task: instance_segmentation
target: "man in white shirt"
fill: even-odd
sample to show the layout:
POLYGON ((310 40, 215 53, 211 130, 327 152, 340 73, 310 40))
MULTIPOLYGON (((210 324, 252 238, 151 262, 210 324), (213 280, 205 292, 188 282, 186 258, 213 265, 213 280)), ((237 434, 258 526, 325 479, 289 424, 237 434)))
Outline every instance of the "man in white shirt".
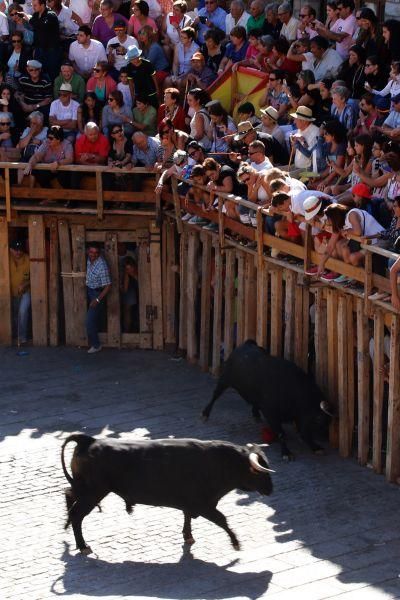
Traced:
POLYGON ((355 42, 353 36, 357 26, 357 21, 354 12, 355 7, 354 0, 339 0, 337 7, 339 11, 340 18, 334 23, 331 29, 328 29, 321 24, 316 24, 316 29, 319 35, 327 39, 336 41, 336 50, 342 58, 344 60, 348 58, 350 48, 355 42))
POLYGON ((77 121, 77 112, 79 107, 79 103, 72 99, 72 87, 69 83, 64 83, 60 86, 59 95, 59 99, 52 102, 50 106, 49 120, 50 126, 57 125, 62 127, 64 131, 64 139, 67 139, 73 143, 78 130, 77 121))
POLYGON ((108 62, 113 66, 115 70, 119 72, 121 68, 126 67, 128 63, 128 61, 125 56, 130 46, 134 46, 138 47, 138 43, 135 37, 127 35, 127 26, 125 22, 121 20, 117 20, 115 23, 113 28, 116 34, 117 35, 108 41, 106 50, 108 58, 108 62))
POLYGON ((243 26, 245 29, 248 19, 250 18, 250 14, 245 11, 245 5, 242 0, 232 0, 230 7, 230 12, 226 16, 225 22, 226 24, 226 34, 228 38, 233 27, 238 26, 243 26))
POLYGON ((335 79, 343 62, 342 57, 333 48, 329 48, 329 42, 324 38, 320 36, 317 36, 310 41, 310 50, 314 57, 312 64, 310 67, 314 75, 316 82, 320 81, 325 78, 335 79))
POLYGON ((77 35, 77 40, 71 44, 69 51, 69 58, 73 63, 75 71, 86 79, 90 78, 94 65, 101 61, 107 61, 106 53, 103 44, 96 40, 91 39, 91 28, 85 24, 79 27, 77 35))
POLYGON ((271 162, 265 153, 265 146, 263 142, 258 140, 255 140, 249 144, 248 150, 248 154, 251 166, 258 172, 265 171, 272 168, 273 166, 271 162))
POLYGON ((297 30, 299 26, 299 20, 292 15, 292 11, 291 4, 287 2, 283 2, 278 8, 278 17, 282 24, 282 28, 280 34, 281 37, 285 37, 289 42, 293 42, 297 36, 297 30))
POLYGON ((297 129, 295 133, 290 136, 291 145, 294 152, 294 164, 296 168, 300 168, 306 170, 316 170, 316 146, 319 135, 319 128, 312 123, 316 120, 312 115, 312 111, 309 107, 303 106, 299 106, 296 111, 290 115, 294 118, 294 122, 297 129))

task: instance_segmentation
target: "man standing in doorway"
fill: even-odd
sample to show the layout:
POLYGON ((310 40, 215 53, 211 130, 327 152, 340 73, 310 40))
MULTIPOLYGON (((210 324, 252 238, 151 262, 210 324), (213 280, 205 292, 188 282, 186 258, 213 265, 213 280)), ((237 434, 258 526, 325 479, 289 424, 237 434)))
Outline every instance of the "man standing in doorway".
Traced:
POLYGON ((103 305, 103 301, 111 288, 111 279, 109 269, 104 257, 101 256, 100 247, 97 243, 91 243, 87 250, 87 263, 86 282, 88 302, 89 303, 86 321, 87 334, 89 345, 88 353, 91 354, 101 351, 101 347, 98 335, 100 323, 101 311, 103 305))
POLYGON ((28 327, 31 303, 30 286, 30 261, 29 256, 24 250, 24 242, 17 240, 13 240, 10 244, 9 262, 12 305, 12 313, 13 337, 17 337, 18 345, 26 343, 28 338, 28 327))

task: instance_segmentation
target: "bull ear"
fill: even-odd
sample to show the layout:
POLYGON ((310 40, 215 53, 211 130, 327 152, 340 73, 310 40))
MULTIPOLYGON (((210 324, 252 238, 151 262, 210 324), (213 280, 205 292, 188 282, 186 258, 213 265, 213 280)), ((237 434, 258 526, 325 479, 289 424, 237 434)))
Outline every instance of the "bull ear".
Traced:
POLYGON ((258 455, 253 452, 249 454, 249 460, 251 468, 256 471, 261 472, 275 473, 275 471, 271 469, 264 467, 263 466, 259 464, 258 455))

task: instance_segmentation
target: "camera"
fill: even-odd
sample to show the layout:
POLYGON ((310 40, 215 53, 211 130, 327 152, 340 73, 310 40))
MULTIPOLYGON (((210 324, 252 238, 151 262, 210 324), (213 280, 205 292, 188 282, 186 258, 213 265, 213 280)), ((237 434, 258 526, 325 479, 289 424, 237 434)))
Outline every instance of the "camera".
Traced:
POLYGON ((119 43, 112 43, 114 44, 110 44, 109 47, 113 49, 117 49, 120 45, 119 43))
POLYGON ((199 17, 199 22, 203 24, 206 24, 207 20, 207 17, 205 16, 199 16, 198 19, 199 17))

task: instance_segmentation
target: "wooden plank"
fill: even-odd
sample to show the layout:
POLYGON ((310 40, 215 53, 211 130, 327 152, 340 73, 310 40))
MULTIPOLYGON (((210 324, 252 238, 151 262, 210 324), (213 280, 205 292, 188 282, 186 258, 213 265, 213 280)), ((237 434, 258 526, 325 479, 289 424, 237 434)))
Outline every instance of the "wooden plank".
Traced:
MULTIPOLYGON (((86 276, 72 277, 73 293, 73 307, 74 319, 72 324, 74 341, 77 346, 87 345, 86 325, 85 325, 87 310, 86 276)), ((85 243, 85 229, 83 225, 71 225, 72 266, 72 272, 81 274, 86 272, 86 260, 87 262, 85 243)))
POLYGON ((187 280, 187 249, 188 244, 187 233, 187 228, 183 228, 180 238, 180 276, 179 299, 179 350, 186 350, 187 346, 187 296, 186 292, 187 280))
POLYGON ((183 229, 181 214, 181 209, 180 202, 177 189, 178 182, 176 178, 172 176, 171 180, 171 184, 175 211, 176 225, 178 233, 182 235, 183 229))
POLYGON ((300 368, 302 365, 303 337, 303 289, 297 280, 295 288, 295 300, 294 323, 294 361, 300 368))
POLYGON ((196 304, 198 277, 198 270, 197 266, 199 243, 199 237, 197 231, 190 231, 188 235, 188 245, 187 264, 188 266, 186 291, 187 297, 187 311, 186 315, 187 319, 187 358, 190 363, 195 363, 197 358, 196 309, 196 304))
POLYGON ((230 249, 225 251, 225 278, 224 299, 225 303, 224 324, 224 334, 223 338, 224 342, 224 356, 225 360, 229 357, 233 349, 234 345, 235 320, 236 302, 235 278, 236 270, 236 255, 235 250, 230 249))
POLYGON ((294 345, 295 313, 295 299, 296 279, 296 275, 294 272, 287 270, 285 274, 285 295, 284 332, 284 358, 293 362, 294 356, 294 345))
POLYGON ((371 302, 367 299, 371 295, 372 289, 372 272, 373 274, 372 265, 372 253, 366 252, 365 256, 364 269, 364 306, 365 314, 369 316, 370 310, 370 306, 371 302))
POLYGON ((308 286, 302 286, 302 293, 303 294, 302 303, 303 312, 302 319, 303 326, 302 335, 302 348, 300 360, 300 365, 302 369, 306 372, 308 372, 309 364, 309 338, 310 316, 310 292, 308 286))
POLYGON ((211 308, 211 276, 212 254, 212 236, 206 232, 201 232, 202 248, 201 279, 201 306, 200 338, 199 361, 200 366, 203 371, 208 371, 209 364, 210 342, 211 308))
POLYGON ((337 324, 338 346, 338 360, 339 364, 338 375, 338 403, 339 425, 339 452, 342 457, 348 457, 350 454, 350 439, 348 413, 348 390, 347 351, 348 347, 347 340, 347 313, 346 298, 340 294, 338 302, 337 324))
MULTIPOLYGON (((338 371, 337 328, 337 292, 333 289, 328 289, 327 292, 327 379, 329 400, 336 411, 338 404, 338 386, 337 375, 338 371)), ((330 432, 330 442, 333 447, 338 447, 338 420, 331 421, 330 432)))
POLYGON ((75 317, 74 312, 73 287, 72 277, 67 276, 72 273, 72 261, 70 235, 68 222, 61 220, 58 222, 59 244, 60 251, 61 269, 63 294, 64 313, 65 325, 65 341, 66 345, 75 345, 77 343, 74 337, 74 329, 73 325, 75 317), (62 275, 64 272, 66 276, 62 275))
POLYGON ((259 345, 267 349, 268 341, 268 304, 269 278, 268 263, 262 259, 257 261, 257 301, 256 305, 257 313, 257 327, 256 340, 259 345))
POLYGON ((216 244, 214 241, 215 255, 214 259, 215 263, 214 290, 214 300, 213 323, 212 352, 212 372, 216 377, 219 373, 221 358, 222 319, 223 291, 223 261, 221 253, 220 254, 218 240, 216 244))
POLYGON ((352 453, 353 447, 354 425, 355 417, 355 373, 356 369, 355 354, 354 317, 354 304, 352 296, 346 296, 347 328, 347 386, 348 424, 348 432, 349 438, 348 442, 349 446, 349 455, 352 453))
POLYGON ((370 404, 370 387, 369 383, 370 377, 369 334, 369 327, 368 320, 364 313, 364 305, 362 299, 357 299, 356 303, 357 323, 357 387, 358 409, 358 437, 357 444, 358 448, 357 452, 358 458, 358 462, 362 465, 366 465, 368 461, 369 447, 370 404))
POLYGON ((282 269, 276 269, 271 272, 271 355, 276 356, 281 356, 282 352, 282 273, 282 269))
POLYGON ((246 300, 245 291, 245 252, 238 250, 236 253, 238 266, 237 285, 237 296, 236 327, 237 335, 236 344, 239 345, 245 341, 245 318, 244 309, 246 300))
POLYGON ((382 429, 383 423, 382 416, 383 404, 384 382, 383 370, 384 362, 384 319, 383 314, 380 310, 376 310, 374 317, 374 349, 373 372, 373 437, 372 460, 374 470, 378 473, 382 473, 382 429))
POLYGON ((153 312, 153 349, 162 350, 164 346, 163 333, 163 318, 162 303, 163 295, 161 271, 161 249, 160 230, 155 221, 151 221, 149 226, 150 230, 150 253, 151 275, 151 289, 153 312))
POLYGON ((103 220, 104 214, 104 208, 103 187, 102 176, 101 172, 96 172, 96 191, 97 213, 97 217, 99 220, 103 220))
POLYGON ((10 172, 9 168, 5 168, 4 174, 5 184, 5 196, 6 212, 7 222, 11 222, 11 202, 10 181, 10 172))
POLYGON ((0 344, 5 345, 10 345, 12 341, 11 298, 9 260, 9 248, 8 225, 5 217, 0 217, 0 316, 0 344))
POLYGON ((257 305, 256 282, 255 259, 253 254, 246 253, 245 264, 245 297, 246 299, 244 309, 245 318, 244 319, 244 339, 256 339, 256 327, 257 305))
POLYGON ((139 318, 140 334, 148 334, 147 336, 141 337, 141 348, 152 348, 152 321, 147 312, 147 307, 152 305, 151 286, 150 255, 149 244, 148 240, 141 239, 138 248, 138 276, 139 298, 139 318), (151 335, 151 343, 149 346, 148 343, 149 335, 151 335))
POLYGON ((60 277, 58 231, 56 218, 54 219, 50 226, 50 240, 49 263, 49 280, 48 284, 49 288, 49 340, 50 346, 57 346, 59 342, 59 315, 60 277))
POLYGON ((390 357, 389 380, 388 417, 387 444, 386 467, 386 477, 389 482, 399 482, 400 472, 400 379, 399 373, 400 355, 400 321, 398 315, 393 315, 390 330, 390 357))
MULTIPOLYGON (((118 242, 125 243, 138 243, 138 238, 137 231, 118 231, 118 242)), ((95 230, 86 231, 85 237, 86 239, 86 243, 93 241, 100 242, 105 242, 106 236, 106 231, 95 230)), ((116 230, 119 228, 114 228, 111 223, 108 225, 108 229, 116 230)), ((135 226, 134 222, 131 226, 135 226)))
POLYGON ((177 261, 175 241, 175 226, 171 223, 166 223, 166 239, 163 240, 164 247, 166 248, 165 271, 166 279, 166 284, 164 287, 164 297, 165 311, 164 315, 165 337, 165 343, 176 346, 176 304, 177 282, 177 261))
POLYGON ((29 236, 31 288, 32 316, 32 322, 33 344, 40 346, 47 346, 48 342, 48 303, 47 280, 47 271, 45 241, 45 230, 43 217, 39 215, 30 216, 28 220, 29 236))
POLYGON ((120 347, 121 341, 121 317, 120 294, 120 281, 119 264, 117 244, 118 240, 118 236, 117 232, 107 232, 106 239, 104 246, 104 253, 110 272, 111 280, 112 284, 106 300, 107 306, 107 323, 108 345, 114 347, 120 347))
POLYGON ((315 375, 316 381, 320 388, 326 393, 327 389, 327 316, 326 303, 324 299, 324 293, 323 288, 315 289, 315 319, 314 336, 315 358, 315 375))

